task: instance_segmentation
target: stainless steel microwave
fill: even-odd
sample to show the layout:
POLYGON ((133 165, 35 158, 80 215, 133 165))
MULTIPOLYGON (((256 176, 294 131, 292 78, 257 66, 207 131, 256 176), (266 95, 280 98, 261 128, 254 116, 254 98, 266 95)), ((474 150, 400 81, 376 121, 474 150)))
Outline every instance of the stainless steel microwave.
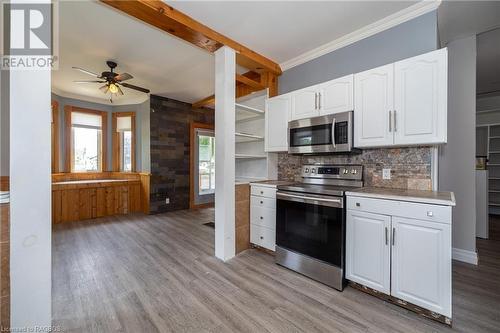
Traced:
POLYGON ((291 154, 308 154, 331 153, 348 153, 353 151, 353 111, 352 111, 292 121, 288 122, 288 140, 289 144, 288 151, 291 154))

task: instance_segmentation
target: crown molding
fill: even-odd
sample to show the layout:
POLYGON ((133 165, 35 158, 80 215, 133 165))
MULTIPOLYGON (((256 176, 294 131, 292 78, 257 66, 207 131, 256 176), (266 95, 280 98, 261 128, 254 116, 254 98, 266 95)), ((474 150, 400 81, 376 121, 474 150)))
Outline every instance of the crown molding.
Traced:
POLYGON ((279 64, 283 71, 284 71, 317 58, 321 56, 351 44, 408 21, 412 19, 437 9, 441 5, 441 0, 424 0, 393 14, 341 37, 291 59, 279 64))

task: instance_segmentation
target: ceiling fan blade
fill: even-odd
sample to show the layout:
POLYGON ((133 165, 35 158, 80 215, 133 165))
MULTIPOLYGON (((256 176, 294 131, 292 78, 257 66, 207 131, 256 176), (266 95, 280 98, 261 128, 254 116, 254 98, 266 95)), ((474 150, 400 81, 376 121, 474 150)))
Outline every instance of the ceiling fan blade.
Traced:
POLYGON ((80 71, 87 74, 92 76, 97 77, 98 77, 99 79, 100 75, 91 71, 78 67, 73 66, 72 68, 80 71))
POLYGON ((117 85, 116 85, 118 89, 118 94, 120 95, 124 95, 124 94, 121 88, 117 85))
POLYGON ((109 86, 106 84, 102 86, 99 88, 105 95, 108 91, 109 89, 109 86))
POLYGON ((73 81, 73 83, 79 83, 77 84, 88 83, 106 83, 106 81, 98 80, 90 80, 88 81, 73 81))
POLYGON ((127 73, 121 73, 123 74, 119 74, 113 78, 117 81, 123 81, 128 80, 133 78, 133 76, 131 74, 127 73))
POLYGON ((150 93, 150 90, 145 88, 140 87, 126 83, 120 83, 122 86, 139 91, 143 92, 144 93, 150 93))

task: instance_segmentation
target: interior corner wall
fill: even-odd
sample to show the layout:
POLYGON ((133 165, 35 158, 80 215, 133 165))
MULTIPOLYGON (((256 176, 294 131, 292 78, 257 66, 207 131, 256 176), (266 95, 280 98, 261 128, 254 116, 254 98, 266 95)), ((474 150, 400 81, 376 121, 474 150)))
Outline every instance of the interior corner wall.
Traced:
POLYGON ((0 70, 0 176, 9 176, 9 138, 10 134, 9 127, 9 105, 10 101, 9 94, 9 72, 4 70, 0 70))
POLYGON ((438 49, 437 11, 433 11, 359 41, 287 70, 279 78, 279 93, 282 94, 324 82, 350 74, 360 72, 438 49))
MULTIPOLYGON (((52 93, 52 99, 59 103, 59 148, 60 152, 59 157, 59 171, 64 173, 65 148, 64 131, 65 133, 64 122, 65 117, 64 108, 67 105, 108 112, 108 132, 111 133, 112 127, 112 112, 136 112, 136 147, 138 147, 136 154, 136 170, 139 172, 150 172, 149 141, 150 133, 149 135, 150 122, 149 118, 150 102, 149 98, 144 102, 140 104, 122 105, 112 105, 102 104, 71 98, 63 97, 52 93)), ((112 170, 112 136, 108 135, 106 139, 107 149, 107 158, 108 171, 112 170)))
POLYGON ((452 239, 452 245, 454 249, 469 251, 475 255, 476 249, 476 186, 475 182, 476 100, 476 37, 472 36, 448 43, 448 137, 447 144, 441 146, 439 153, 439 190, 446 191, 453 191, 456 198, 456 206, 453 210, 452 239))

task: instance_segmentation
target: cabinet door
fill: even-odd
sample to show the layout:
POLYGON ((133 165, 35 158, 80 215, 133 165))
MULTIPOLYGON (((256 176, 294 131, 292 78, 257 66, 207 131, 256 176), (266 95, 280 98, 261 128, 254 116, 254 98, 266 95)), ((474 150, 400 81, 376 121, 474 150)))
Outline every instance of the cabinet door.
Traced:
POLYGON ((349 75, 344 77, 327 82, 321 85, 319 99, 318 104, 319 102, 320 115, 334 114, 339 112, 352 111, 353 109, 353 93, 354 75, 349 75))
POLYGON ((388 146, 393 144, 392 120, 388 114, 393 110, 394 96, 394 64, 384 66, 360 73, 354 75, 354 147, 367 147, 388 146))
POLYGON ((291 95, 287 94, 288 95, 279 96, 266 100, 265 125, 266 128, 265 133, 265 152, 271 152, 288 151, 288 135, 287 131, 289 118, 291 110, 291 95))
POLYGON ((319 115, 317 96, 318 91, 316 86, 308 88, 306 88, 292 93, 292 115, 291 120, 295 120, 317 116, 319 115))
POLYGON ((412 145, 417 144, 429 144, 446 143, 447 135, 447 49, 442 49, 401 61, 395 64, 395 112, 394 117, 395 143, 399 145, 406 144, 412 145))
POLYGON ((444 315, 451 318, 451 229, 449 224, 431 222, 406 218, 392 217, 393 234, 392 259, 392 271, 391 294, 396 297, 414 304, 444 315))
POLYGON ((391 222, 391 217, 384 215, 375 214, 358 211, 347 210, 346 235, 346 278, 355 282, 387 294, 390 293, 390 250, 389 234, 391 222))

